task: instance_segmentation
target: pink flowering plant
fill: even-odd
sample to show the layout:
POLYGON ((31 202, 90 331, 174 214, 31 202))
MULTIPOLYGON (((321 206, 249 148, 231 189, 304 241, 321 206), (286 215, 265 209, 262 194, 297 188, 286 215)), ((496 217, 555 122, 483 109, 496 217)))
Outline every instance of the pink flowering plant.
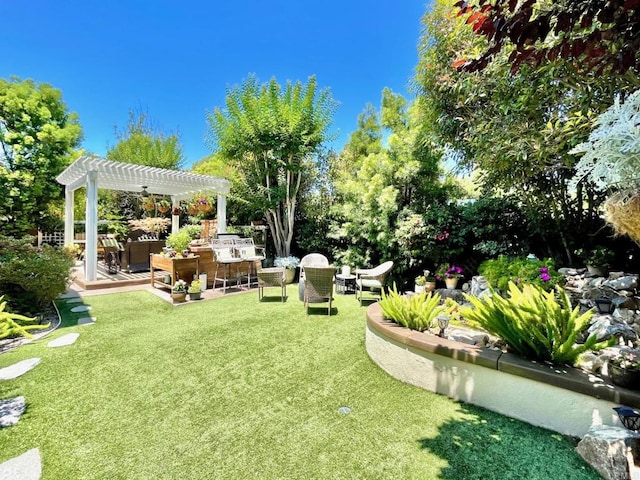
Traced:
POLYGON ((463 269, 458 266, 446 263, 440 265, 436 271, 435 277, 439 280, 443 280, 451 278, 456 278, 458 279, 463 277, 463 269))

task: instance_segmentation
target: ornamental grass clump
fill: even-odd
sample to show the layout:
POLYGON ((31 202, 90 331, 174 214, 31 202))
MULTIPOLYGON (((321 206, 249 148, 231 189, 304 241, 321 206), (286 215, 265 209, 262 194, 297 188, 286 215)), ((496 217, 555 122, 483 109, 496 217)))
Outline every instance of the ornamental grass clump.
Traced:
POLYGON ((589 323, 593 313, 591 309, 580 316, 579 307, 572 309, 569 297, 562 287, 556 287, 556 292, 547 292, 535 285, 525 284, 520 287, 509 281, 507 298, 495 294, 490 297, 480 298, 465 294, 465 298, 474 306, 462 308, 461 313, 466 320, 503 339, 508 344, 508 350, 530 359, 560 363, 572 364, 582 352, 604 348, 609 342, 598 342, 595 334, 590 335, 584 344, 576 344, 576 339, 589 323))
POLYGON ((440 305, 441 297, 439 294, 431 292, 424 292, 410 296, 403 296, 398 293, 395 284, 387 295, 383 290, 380 304, 384 317, 408 328, 419 331, 424 331, 429 329, 431 325, 438 315, 447 313, 448 307, 440 305))

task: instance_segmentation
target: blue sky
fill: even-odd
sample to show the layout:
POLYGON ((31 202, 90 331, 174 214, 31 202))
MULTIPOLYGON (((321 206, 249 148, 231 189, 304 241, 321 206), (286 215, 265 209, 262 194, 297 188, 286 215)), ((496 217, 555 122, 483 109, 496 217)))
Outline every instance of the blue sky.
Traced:
POLYGON ((30 0, 26 2, 3 1, 0 41, 3 50, 0 77, 6 79, 13 75, 49 84, 61 90, 68 109, 78 113, 84 133, 83 148, 101 155, 116 143, 114 127, 125 128, 129 110, 143 110, 166 133, 179 131, 187 166, 211 153, 205 144, 206 114, 216 107, 223 107, 226 88, 240 83, 254 72, 262 83, 274 76, 282 86, 287 81, 305 80, 315 73, 320 88, 328 87, 339 104, 332 130, 338 136, 332 146, 339 150, 356 127, 357 117, 368 102, 378 107, 384 86, 410 97, 409 84, 416 66, 421 17, 427 9, 425 0, 403 0, 396 2, 377 0, 327 0, 320 2, 273 0, 269 2, 253 0, 171 2, 167 1, 62 1, 30 0))

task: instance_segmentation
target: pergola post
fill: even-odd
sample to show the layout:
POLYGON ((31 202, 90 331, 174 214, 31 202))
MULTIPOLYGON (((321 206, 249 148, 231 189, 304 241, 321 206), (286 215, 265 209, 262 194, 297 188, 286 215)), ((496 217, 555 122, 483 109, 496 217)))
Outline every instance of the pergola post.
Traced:
POLYGON ((74 190, 67 185, 65 188, 65 212, 64 235, 64 242, 65 246, 69 246, 73 244, 74 240, 74 190))
POLYGON ((179 207, 179 202, 176 200, 172 198, 172 220, 171 233, 177 233, 180 227, 180 221, 179 223, 180 215, 174 215, 173 212, 174 208, 179 207))
POLYGON ((218 233, 226 233, 226 195, 217 194, 217 207, 218 233))
POLYGON ((86 224, 85 270, 85 281, 95 281, 97 278, 97 244, 98 240, 97 231, 97 180, 98 174, 96 170, 87 171, 86 180, 86 210, 85 214, 86 224))

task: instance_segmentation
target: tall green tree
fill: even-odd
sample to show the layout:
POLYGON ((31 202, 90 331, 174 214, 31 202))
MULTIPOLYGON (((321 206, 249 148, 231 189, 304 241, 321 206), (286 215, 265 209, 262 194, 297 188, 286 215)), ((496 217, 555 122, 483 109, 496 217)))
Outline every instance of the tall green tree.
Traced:
POLYGON ((179 135, 175 133, 166 134, 159 127, 155 126, 147 113, 142 111, 129 111, 128 123, 125 129, 120 130, 116 127, 115 133, 118 140, 117 144, 109 149, 106 156, 109 160, 175 170, 181 169, 184 163, 183 150, 179 135))
POLYGON ((273 78, 267 84, 260 84, 256 76, 251 76, 241 85, 232 88, 227 92, 225 109, 217 108, 208 116, 210 145, 214 151, 218 151, 235 167, 241 178, 242 190, 238 193, 266 217, 278 256, 289 256, 294 231, 295 215, 303 179, 308 173, 323 142, 328 139, 328 131, 336 105, 328 89, 318 91, 316 79, 312 75, 305 84, 288 82, 283 89, 273 78))
MULTIPOLYGON (((415 102, 408 105, 403 97, 386 88, 382 91, 382 108, 378 113, 369 105, 358 119, 359 128, 352 134, 332 172, 337 198, 334 209, 335 218, 332 222, 331 235, 336 243, 335 257, 349 265, 374 265, 389 259, 399 260, 399 245, 396 238, 396 232, 407 219, 425 210, 426 206, 440 201, 443 193, 439 180, 441 150, 425 136, 424 124, 420 110, 415 102), (382 136, 386 136, 386 145, 382 145, 382 136)), ((399 275, 411 267, 409 258, 405 265, 398 265, 393 271, 399 275)))
POLYGON ((524 205, 545 232, 546 244, 545 254, 570 260, 574 245, 602 227, 597 208, 603 199, 588 185, 580 185, 577 202, 569 186, 576 160, 569 150, 587 136, 593 116, 610 104, 615 93, 632 88, 626 75, 586 75, 562 58, 536 69, 524 64, 516 71, 512 71, 507 49, 495 53, 492 61, 479 72, 457 72, 455 60, 472 56, 487 47, 486 38, 476 35, 463 18, 455 16, 454 1, 437 0, 433 9, 423 19, 425 31, 421 43, 417 80, 420 87, 425 120, 441 143, 449 144, 462 153, 462 163, 481 172, 481 184, 487 192, 498 194, 509 192, 518 194, 524 205))
POLYGON ((79 145, 82 137, 82 130, 76 114, 68 111, 63 101, 61 92, 48 84, 37 84, 33 81, 14 78, 8 80, 0 79, 0 234, 20 236, 34 229, 50 230, 59 224, 59 204, 64 189, 54 179, 70 162, 73 149, 79 145))
MULTIPOLYGON (((128 114, 128 122, 126 127, 122 129, 115 128, 115 135, 118 141, 115 145, 108 150, 106 155, 107 159, 120 162, 176 170, 180 170, 184 164, 183 149, 178 133, 166 133, 152 121, 147 112, 140 110, 130 110, 128 114)), ((125 219, 129 220, 139 217, 142 213, 140 202, 137 194, 126 192, 99 192, 99 214, 111 220, 116 221, 125 219)))

